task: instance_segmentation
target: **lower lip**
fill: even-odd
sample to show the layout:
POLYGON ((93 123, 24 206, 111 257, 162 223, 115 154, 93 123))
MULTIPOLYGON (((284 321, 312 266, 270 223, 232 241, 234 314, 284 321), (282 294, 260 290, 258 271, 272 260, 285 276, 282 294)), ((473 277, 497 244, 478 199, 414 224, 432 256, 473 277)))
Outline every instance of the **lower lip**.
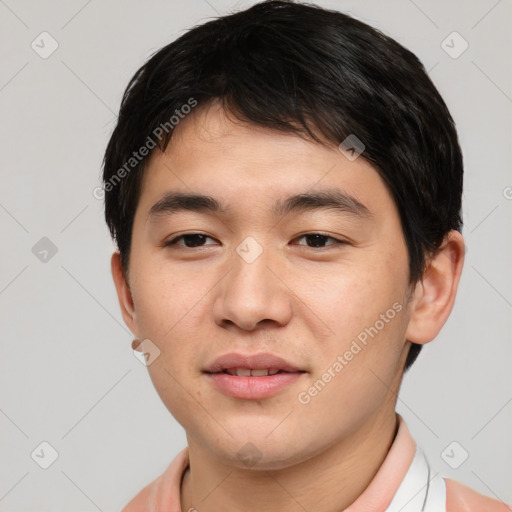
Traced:
POLYGON ((225 373, 217 373, 213 374, 206 374, 216 388, 224 394, 237 398, 253 400, 266 398, 272 396, 300 379, 303 373, 280 373, 273 375, 254 377, 245 377, 235 376, 225 373))

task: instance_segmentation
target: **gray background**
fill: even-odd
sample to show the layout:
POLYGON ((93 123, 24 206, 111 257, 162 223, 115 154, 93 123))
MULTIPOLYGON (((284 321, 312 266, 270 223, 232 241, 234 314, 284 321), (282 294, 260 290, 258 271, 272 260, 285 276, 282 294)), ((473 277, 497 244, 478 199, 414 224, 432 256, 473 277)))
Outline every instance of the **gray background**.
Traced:
MULTIPOLYGON (((0 227, 1 231, 0 302, 2 341, 0 348, 0 511, 119 510, 139 490, 162 472, 186 442, 184 432, 163 406, 144 367, 131 353, 131 336, 121 317, 109 268, 112 245, 102 215, 102 203, 92 195, 98 185, 103 152, 112 129, 122 93, 130 77, 151 54, 195 24, 255 2, 223 0, 161 1, 47 1, 0 0, 0 170, 0 227), (38 446, 45 440, 58 451, 58 459, 45 471, 30 457, 35 448, 42 461, 50 452, 38 446), (45 60, 31 46, 32 41, 49 51, 51 41, 37 36, 47 30, 60 46, 45 60), (51 240, 58 252, 45 255, 36 244, 43 236, 51 240)), ((457 124, 465 157, 464 230, 468 251, 455 309, 436 341, 427 345, 403 383, 397 407, 436 470, 493 497, 512 503, 512 421, 511 350, 512 313, 511 259, 512 207, 511 142, 512 74, 510 65, 512 4, 511 0, 445 1, 422 0, 362 1, 318 1, 319 5, 345 11, 391 35, 419 56, 446 101, 457 124), (440 44, 455 30, 469 43, 469 48, 456 59, 448 55, 440 44), (457 469, 452 469, 441 455, 451 442, 457 442, 449 460, 459 462, 466 450, 470 457, 457 469)), ((462 49, 461 40, 447 39, 453 53, 462 49)))

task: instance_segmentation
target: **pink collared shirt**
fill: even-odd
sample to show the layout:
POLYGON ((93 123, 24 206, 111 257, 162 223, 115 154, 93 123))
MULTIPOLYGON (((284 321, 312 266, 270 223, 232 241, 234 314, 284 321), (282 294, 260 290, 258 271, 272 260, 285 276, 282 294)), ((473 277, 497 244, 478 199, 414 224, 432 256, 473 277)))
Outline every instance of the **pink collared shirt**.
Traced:
MULTIPOLYGON (((460 483, 443 477, 432 471, 424 453, 415 443, 402 417, 397 414, 399 425, 396 436, 384 461, 373 479, 365 490, 344 512, 508 512, 512 512, 512 508, 502 502, 483 495, 460 483)), ((122 512, 181 512, 180 495, 180 488, 183 475, 189 464, 188 447, 185 447, 175 458, 162 475, 149 484, 131 500, 122 512)))

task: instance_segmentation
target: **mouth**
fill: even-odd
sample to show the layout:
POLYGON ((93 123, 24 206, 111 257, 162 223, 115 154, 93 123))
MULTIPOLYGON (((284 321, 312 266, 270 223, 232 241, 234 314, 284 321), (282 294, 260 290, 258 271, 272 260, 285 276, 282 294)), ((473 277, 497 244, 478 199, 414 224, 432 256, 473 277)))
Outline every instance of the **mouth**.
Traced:
POLYGON ((290 372, 283 370, 275 368, 261 369, 239 368, 230 368, 217 372, 205 372, 213 374, 223 373, 234 376, 243 377, 262 377, 269 376, 286 373, 307 373, 302 370, 295 372, 290 372))
POLYGON ((281 357, 268 353, 247 354, 235 353, 229 353, 221 356, 216 359, 202 371, 212 374, 224 372, 241 377, 274 375, 281 372, 292 373, 305 372, 305 370, 281 357))
POLYGON ((274 395, 299 380, 307 371, 273 354, 265 353, 250 355, 231 353, 218 358, 209 366, 203 372, 216 389, 225 395, 235 398, 250 400, 257 400, 267 398, 274 395))

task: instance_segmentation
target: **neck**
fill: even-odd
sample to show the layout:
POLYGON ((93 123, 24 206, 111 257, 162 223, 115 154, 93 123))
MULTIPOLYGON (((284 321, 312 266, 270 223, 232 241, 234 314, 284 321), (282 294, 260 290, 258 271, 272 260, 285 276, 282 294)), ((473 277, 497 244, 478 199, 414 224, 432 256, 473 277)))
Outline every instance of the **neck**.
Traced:
POLYGON ((338 512, 345 509, 361 495, 371 482, 384 460, 395 437, 398 423, 394 410, 386 410, 377 413, 349 436, 302 463, 284 469, 267 471, 233 468, 220 463, 205 453, 201 446, 189 439, 189 449, 190 465, 183 478, 181 490, 181 511, 196 510, 202 512, 212 512, 220 510, 228 512, 240 511, 253 512, 265 510, 279 510, 283 512, 302 512, 309 509, 318 512, 338 512))

